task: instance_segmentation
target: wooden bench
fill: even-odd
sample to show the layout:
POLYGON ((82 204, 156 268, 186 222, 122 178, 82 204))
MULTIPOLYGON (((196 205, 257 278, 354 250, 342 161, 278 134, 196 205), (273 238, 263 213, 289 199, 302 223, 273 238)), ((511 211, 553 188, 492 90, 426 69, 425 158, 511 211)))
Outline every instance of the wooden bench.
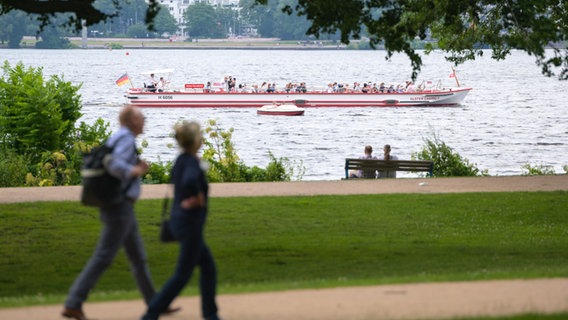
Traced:
POLYGON ((367 159, 345 158, 345 179, 350 179, 349 174, 351 170, 360 170, 369 172, 371 170, 371 177, 368 173, 366 178, 374 178, 372 174, 375 170, 388 177, 390 172, 394 171, 421 172, 427 172, 429 177, 433 175, 433 161, 409 160, 385 160, 367 159))

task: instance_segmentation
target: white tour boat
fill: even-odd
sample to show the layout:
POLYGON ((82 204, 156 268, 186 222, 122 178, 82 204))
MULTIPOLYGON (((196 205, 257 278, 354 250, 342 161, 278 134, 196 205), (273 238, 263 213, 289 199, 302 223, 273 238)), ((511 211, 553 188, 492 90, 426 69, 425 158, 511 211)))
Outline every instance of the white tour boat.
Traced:
MULTIPOLYGON (((329 92, 325 90, 306 90, 306 92, 288 92, 284 90, 277 90, 273 92, 228 91, 219 85, 208 86, 202 83, 186 83, 182 89, 172 89, 166 84, 157 90, 153 87, 149 90, 147 86, 140 88, 131 87, 126 94, 128 104, 139 107, 149 107, 172 108, 176 107, 189 108, 233 107, 240 108, 260 108, 266 105, 270 105, 275 101, 285 104, 292 104, 302 108, 309 107, 387 107, 454 106, 460 104, 472 88, 446 88, 441 86, 441 80, 435 85, 428 87, 420 85, 415 92, 395 92, 391 93, 371 92, 366 93, 347 90, 336 92, 329 92)), ((153 73, 159 74, 160 70, 143 73, 147 75, 153 73)))

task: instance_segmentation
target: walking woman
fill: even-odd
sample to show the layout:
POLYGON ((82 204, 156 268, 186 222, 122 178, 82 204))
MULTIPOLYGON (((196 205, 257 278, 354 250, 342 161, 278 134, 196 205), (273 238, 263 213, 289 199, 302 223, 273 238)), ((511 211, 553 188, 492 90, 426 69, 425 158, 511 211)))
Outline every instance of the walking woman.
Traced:
POLYGON ((181 153, 177 158, 173 167, 171 178, 174 188, 174 198, 170 222, 173 234, 179 241, 180 250, 176 268, 174 273, 164 285, 160 292, 150 301, 146 314, 141 319, 150 320, 158 319, 160 313, 167 309, 170 304, 179 294, 189 281, 196 266, 200 267, 200 287, 203 318, 207 320, 220 320, 217 314, 218 310, 216 303, 216 266, 212 255, 204 240, 204 229, 207 215, 208 193, 208 184, 206 178, 206 173, 197 154, 202 144, 202 138, 201 129, 198 123, 185 121, 175 125, 175 137, 181 149, 181 153))

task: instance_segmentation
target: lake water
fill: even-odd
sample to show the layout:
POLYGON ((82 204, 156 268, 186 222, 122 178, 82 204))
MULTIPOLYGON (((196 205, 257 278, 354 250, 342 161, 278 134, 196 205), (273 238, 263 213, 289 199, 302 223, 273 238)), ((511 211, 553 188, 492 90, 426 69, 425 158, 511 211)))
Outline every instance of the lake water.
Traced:
MULTIPOLYGON (((147 119, 146 133, 139 137, 149 144, 142 155, 150 161, 174 159, 177 149, 169 147, 173 141, 169 136, 173 124, 180 119, 196 120, 203 123, 209 119, 216 119, 222 128, 234 128, 233 140, 238 154, 247 165, 267 166, 269 150, 277 157, 287 157, 294 163, 303 165, 306 169, 303 180, 338 180, 344 175, 344 158, 361 156, 365 144, 373 145, 376 153, 381 151, 384 144, 391 144, 394 154, 403 159, 410 159, 412 153, 420 151, 424 144, 423 139, 435 135, 480 169, 487 169, 490 175, 519 175, 524 164, 552 166, 557 173, 563 173, 562 166, 568 164, 568 113, 567 109, 568 83, 542 76, 533 58, 521 52, 515 52, 505 61, 492 61, 488 51, 482 59, 457 67, 460 85, 474 88, 461 105, 456 107, 418 108, 336 108, 308 109, 302 117, 257 116, 255 108, 238 109, 222 108, 200 109, 143 109, 147 119)), ((239 83, 258 84, 267 81, 281 86, 288 82, 306 82, 308 86, 323 87, 330 82, 350 83, 367 81, 398 84, 409 78, 411 71, 409 60, 401 54, 386 62, 384 51, 374 51, 166 50, 0 50, 0 60, 7 60, 13 65, 21 60, 27 66, 43 67, 44 75, 58 74, 74 84, 82 84, 83 120, 89 123, 100 117, 111 123, 112 131, 117 129, 117 114, 124 102, 126 86, 118 87, 113 82, 127 71, 134 85, 141 85, 145 78, 140 73, 147 70, 175 68, 171 81, 173 86, 219 80, 228 74, 236 77, 239 83)), ((447 86, 455 85, 455 80, 449 78, 451 67, 438 52, 424 57, 424 65, 418 80, 441 80, 447 86)), ((410 173, 401 176, 412 177, 417 175, 410 173)))

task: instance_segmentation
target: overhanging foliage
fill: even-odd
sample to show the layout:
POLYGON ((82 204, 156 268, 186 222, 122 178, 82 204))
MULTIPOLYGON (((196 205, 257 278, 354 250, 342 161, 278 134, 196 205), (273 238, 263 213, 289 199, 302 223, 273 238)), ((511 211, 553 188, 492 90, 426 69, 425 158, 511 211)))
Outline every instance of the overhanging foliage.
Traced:
MULTIPOLYGON (((412 78, 415 79, 422 66, 422 60, 410 43, 416 39, 424 40, 430 38, 438 40, 438 47, 448 53, 447 59, 456 65, 483 55, 482 49, 492 48, 492 58, 499 60, 506 58, 511 49, 519 49, 535 56, 536 62, 546 76, 556 76, 561 80, 568 80, 568 51, 565 46, 568 39, 568 2, 564 0, 530 0, 516 1, 482 0, 473 1, 469 0, 348 0, 337 1, 319 0, 298 0, 297 5, 283 7, 284 12, 305 16, 313 23, 307 32, 318 37, 322 34, 340 32, 342 42, 349 43, 349 39, 359 39, 364 30, 368 35, 372 47, 382 43, 387 51, 387 60, 396 52, 403 52, 410 58, 413 69, 412 78), (552 52, 544 50, 552 47, 552 52)), ((266 5, 269 0, 255 0, 257 4, 266 5)))
MULTIPOLYGON (((0 0, 0 16, 14 10, 20 10, 30 14, 37 14, 41 23, 41 29, 49 24, 49 19, 60 13, 73 13, 65 25, 72 26, 79 31, 83 26, 83 20, 86 26, 90 26, 102 22, 104 22, 117 16, 122 6, 120 0, 110 0, 112 7, 116 10, 113 12, 109 12, 98 9, 96 4, 97 0, 83 0, 79 1, 57 0, 43 1, 45 0, 0 0)), ((146 12, 145 22, 149 31, 154 31, 154 20, 158 13, 160 8, 158 0, 148 0, 148 8, 146 12)))

